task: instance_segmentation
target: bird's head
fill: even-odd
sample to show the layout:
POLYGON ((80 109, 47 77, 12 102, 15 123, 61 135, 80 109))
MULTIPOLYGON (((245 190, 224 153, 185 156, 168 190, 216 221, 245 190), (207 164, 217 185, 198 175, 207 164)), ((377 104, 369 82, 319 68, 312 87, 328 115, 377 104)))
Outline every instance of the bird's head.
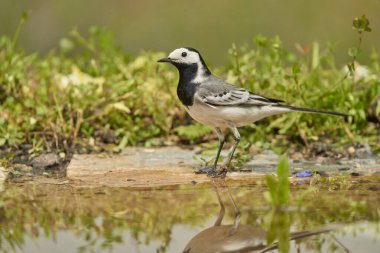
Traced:
POLYGON ((173 64, 174 65, 189 65, 201 63, 201 57, 198 51, 192 48, 191 48, 185 47, 187 48, 180 48, 176 49, 169 54, 168 57, 158 60, 158 62, 168 62, 173 64))
POLYGON ((176 49, 169 54, 168 57, 163 58, 157 61, 160 62, 167 62, 172 64, 178 68, 179 69, 187 68, 188 67, 197 66, 197 69, 204 73, 209 74, 210 72, 205 63, 199 52, 195 49, 190 47, 182 47, 184 48, 180 48, 176 49))

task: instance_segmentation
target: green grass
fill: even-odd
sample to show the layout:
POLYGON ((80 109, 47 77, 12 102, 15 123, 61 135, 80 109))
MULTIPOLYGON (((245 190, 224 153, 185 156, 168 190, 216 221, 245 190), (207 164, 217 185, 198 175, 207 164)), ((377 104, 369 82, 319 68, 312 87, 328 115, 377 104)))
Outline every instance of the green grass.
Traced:
MULTIPOLYGON (((32 144, 32 150, 54 149, 63 150, 79 145, 94 149, 102 143, 111 143, 105 147, 117 151, 128 145, 143 145, 150 146, 182 142, 188 143, 201 142, 203 138, 213 135, 212 131, 195 124, 185 113, 176 96, 177 73, 173 67, 156 64, 157 59, 166 56, 167 52, 145 51, 136 56, 127 54, 115 43, 114 36, 105 29, 90 27, 87 37, 74 30, 46 55, 28 54, 17 45, 18 34, 27 17, 25 14, 13 38, 5 36, 0 38, 0 144, 3 148, 16 147, 24 143, 32 144)), ((380 69, 378 52, 372 52, 367 75, 359 77, 356 73, 361 67, 353 62, 360 60, 360 43, 352 50, 347 65, 350 72, 344 71, 344 66, 337 66, 334 59, 335 43, 320 44, 316 42, 308 49, 299 49, 297 53, 286 52, 279 38, 267 38, 258 34, 251 43, 240 47, 233 45, 229 52, 231 58, 230 65, 212 69, 216 74, 229 81, 262 95, 283 99, 291 105, 344 112, 355 116, 347 122, 338 117, 300 113, 294 113, 277 116, 242 129, 243 140, 261 148, 287 148, 289 142, 303 145, 316 140, 329 140, 339 147, 347 143, 367 141, 375 150, 380 151, 378 139, 380 128, 367 120, 369 107, 380 92, 380 69)), ((380 114, 380 106, 376 106, 375 113, 380 114)), ((363 30, 359 35, 359 42, 362 38, 363 30)))

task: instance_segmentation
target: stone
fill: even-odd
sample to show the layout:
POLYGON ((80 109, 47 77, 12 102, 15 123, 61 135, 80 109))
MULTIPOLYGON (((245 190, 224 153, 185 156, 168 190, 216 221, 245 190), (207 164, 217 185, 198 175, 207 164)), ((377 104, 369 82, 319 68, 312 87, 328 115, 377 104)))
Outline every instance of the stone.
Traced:
POLYGON ((16 170, 20 171, 22 173, 31 173, 33 172, 33 168, 32 167, 25 164, 14 164, 12 167, 16 170))
POLYGON ((34 168, 43 169, 51 166, 58 165, 60 162, 60 158, 57 154, 53 153, 49 153, 47 154, 43 154, 37 157, 32 160, 31 164, 33 167, 34 168))
POLYGON ((362 145, 356 149, 356 153, 355 155, 359 158, 365 159, 373 156, 373 153, 371 148, 368 143, 362 143, 362 145))
POLYGON ((270 173, 274 173, 276 170, 279 157, 277 154, 270 150, 263 150, 262 152, 256 155, 242 167, 245 171, 249 169, 257 173, 262 173, 266 174, 270 173))
POLYGON ((349 154, 354 154, 356 150, 355 149, 353 146, 350 146, 347 150, 349 154))
POLYGON ((0 192, 4 191, 4 183, 7 178, 9 173, 8 172, 4 167, 0 166, 0 192))
MULTIPOLYGON (((200 166, 193 158, 195 151, 183 149, 176 147, 165 147, 161 148, 150 149, 142 148, 126 148, 121 154, 111 155, 94 154, 84 155, 74 155, 70 163, 67 168, 67 177, 75 183, 82 186, 100 186, 123 187, 127 186, 140 187, 186 184, 190 184, 208 182, 212 180, 204 174, 195 174, 195 169, 200 166)), ((233 180, 252 179, 257 179, 258 173, 233 173, 229 173, 227 177, 233 180)))
MULTIPOLYGON (((195 150, 183 149, 176 147, 163 147, 161 148, 128 148, 119 154, 89 154, 85 155, 81 154, 75 154, 67 168, 67 176, 76 186, 98 186, 125 187, 146 187, 170 185, 202 183, 214 180, 208 177, 204 174, 195 174, 195 170, 199 168, 199 163, 193 157, 197 155, 195 150)), ((379 164, 375 158, 371 159, 356 159, 326 160, 321 163, 321 160, 308 161, 302 160, 296 163, 290 161, 291 172, 297 172, 305 170, 316 171, 321 175, 325 176, 338 175, 344 171, 344 173, 360 173, 360 175, 367 175, 379 170, 379 164)), ((227 180, 236 180, 241 181, 262 179, 267 174, 272 174, 276 172, 279 156, 272 151, 266 150, 256 155, 246 164, 241 167, 239 171, 231 171, 227 173, 227 180)))

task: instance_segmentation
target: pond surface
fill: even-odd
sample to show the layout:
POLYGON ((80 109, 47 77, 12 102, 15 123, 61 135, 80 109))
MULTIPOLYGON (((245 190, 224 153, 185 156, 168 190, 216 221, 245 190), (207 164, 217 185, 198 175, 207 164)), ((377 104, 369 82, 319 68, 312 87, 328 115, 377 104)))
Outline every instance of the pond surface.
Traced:
POLYGON ((380 252, 380 177, 368 179, 351 179, 331 181, 322 185, 292 185, 292 203, 289 207, 274 211, 263 197, 264 187, 260 181, 240 183, 227 182, 228 188, 223 181, 218 183, 156 188, 80 188, 65 184, 61 185, 30 183, 6 185, 0 196, 0 252, 130 252, 279 252, 266 246, 268 241, 274 241, 274 248, 279 247, 283 249, 290 247, 290 252, 380 252), (235 217, 234 202, 241 212, 240 223, 235 217), (220 202, 225 206, 225 216, 221 211, 220 202))

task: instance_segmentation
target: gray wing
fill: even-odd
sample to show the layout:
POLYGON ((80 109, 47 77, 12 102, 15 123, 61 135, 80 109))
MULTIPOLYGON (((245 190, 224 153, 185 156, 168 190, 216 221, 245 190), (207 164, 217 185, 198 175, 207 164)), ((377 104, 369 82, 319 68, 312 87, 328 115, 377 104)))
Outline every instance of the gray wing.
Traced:
POLYGON ((220 79, 216 77, 210 77, 207 81, 203 83, 199 86, 197 91, 197 95, 201 101, 208 104, 216 106, 225 106, 230 105, 245 106, 258 105, 256 106, 275 105, 284 101, 276 99, 269 98, 254 94, 244 89, 231 84, 229 84, 220 79))

